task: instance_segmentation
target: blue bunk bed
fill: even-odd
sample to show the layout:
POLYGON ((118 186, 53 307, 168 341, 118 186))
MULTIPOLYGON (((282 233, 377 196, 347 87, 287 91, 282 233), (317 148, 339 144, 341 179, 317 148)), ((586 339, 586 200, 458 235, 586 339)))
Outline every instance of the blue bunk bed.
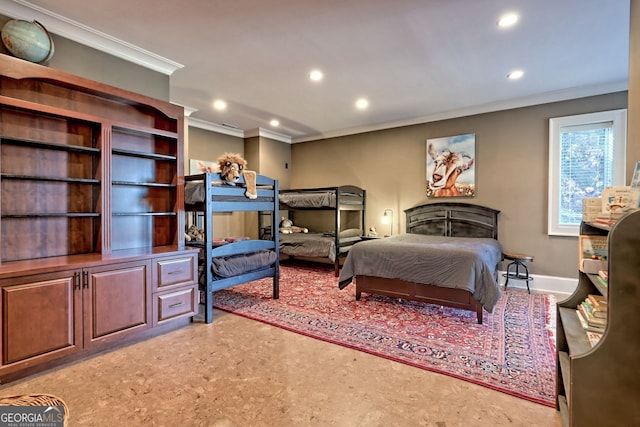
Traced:
POLYGON ((249 199, 244 195, 245 189, 243 180, 236 186, 223 183, 219 173, 207 173, 203 174, 185 176, 185 212, 193 214, 202 221, 203 241, 186 241, 186 245, 200 248, 199 266, 200 288, 204 295, 204 310, 206 323, 213 322, 213 292, 244 283, 268 277, 273 277, 273 299, 279 298, 279 236, 277 232, 270 233, 269 238, 253 240, 214 238, 214 231, 220 236, 226 236, 224 231, 214 230, 213 218, 215 213, 246 212, 258 212, 261 219, 266 213, 270 220, 271 230, 277 230, 277 222, 279 217, 278 180, 258 174, 256 178, 257 199, 249 199))

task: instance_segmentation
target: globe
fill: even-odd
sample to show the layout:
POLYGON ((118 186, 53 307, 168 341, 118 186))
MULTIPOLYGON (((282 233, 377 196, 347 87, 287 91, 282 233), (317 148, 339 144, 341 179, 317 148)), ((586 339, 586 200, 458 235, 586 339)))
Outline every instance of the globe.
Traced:
POLYGON ((3 27, 1 33, 2 42, 9 51, 16 57, 37 63, 45 62, 50 59, 54 51, 54 46, 53 41, 50 35, 44 27, 36 21, 31 22, 23 20, 14 19, 7 22, 3 27))

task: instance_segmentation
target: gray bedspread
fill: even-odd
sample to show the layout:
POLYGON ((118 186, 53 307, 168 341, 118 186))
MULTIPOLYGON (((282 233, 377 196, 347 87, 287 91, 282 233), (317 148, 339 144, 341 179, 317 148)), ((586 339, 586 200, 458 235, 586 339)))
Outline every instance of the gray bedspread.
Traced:
POLYGON ((196 204, 204 201, 206 196, 205 195, 205 188, 202 181, 190 181, 186 183, 184 195, 186 204, 196 204))
POLYGON ((335 237, 314 233, 294 233, 292 234, 280 234, 280 253, 291 256, 321 257, 330 259, 331 261, 335 261, 336 256, 335 237))
POLYGON ((325 208, 327 207, 334 208, 336 203, 336 193, 332 191, 333 192, 303 192, 279 193, 279 202, 293 208, 325 208))
POLYGON ((351 248, 339 277, 339 288, 344 289, 356 275, 363 275, 403 280, 411 282, 454 288, 465 289, 471 292, 473 296, 488 312, 492 311, 501 294, 497 281, 497 268, 502 258, 502 248, 498 240, 487 238, 477 238, 430 236, 414 234, 403 234, 359 243, 351 248))
MULTIPOLYGON (((266 268, 274 264, 277 258, 277 255, 274 251, 263 250, 259 251, 222 257, 213 257, 211 265, 214 280, 237 276, 246 273, 266 268)), ((205 275, 204 250, 200 248, 199 255, 199 283, 205 285, 206 280, 205 275)))

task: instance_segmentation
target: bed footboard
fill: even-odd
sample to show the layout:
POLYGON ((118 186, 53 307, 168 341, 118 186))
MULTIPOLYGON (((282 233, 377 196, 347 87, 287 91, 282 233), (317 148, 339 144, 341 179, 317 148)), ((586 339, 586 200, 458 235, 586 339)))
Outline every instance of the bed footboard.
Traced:
POLYGON ((483 323, 483 309, 480 303, 474 299, 472 295, 469 291, 461 289, 439 287, 434 285, 423 284, 405 281, 398 279, 391 279, 369 276, 357 275, 355 280, 356 288, 356 300, 360 300, 362 292, 395 298, 440 305, 448 307, 463 309, 476 312, 478 325, 483 323))

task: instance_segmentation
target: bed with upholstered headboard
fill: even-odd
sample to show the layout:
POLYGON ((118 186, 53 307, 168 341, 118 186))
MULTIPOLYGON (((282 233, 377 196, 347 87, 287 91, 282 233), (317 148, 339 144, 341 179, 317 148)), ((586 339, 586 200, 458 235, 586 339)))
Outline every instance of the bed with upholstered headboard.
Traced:
POLYGON ((340 274, 339 287, 343 289, 355 280, 357 300, 363 292, 469 310, 476 312, 478 323, 482 323, 484 309, 491 313, 501 294, 498 277, 499 264, 502 260, 502 248, 498 240, 498 210, 466 203, 443 202, 420 205, 406 210, 406 233, 390 237, 361 242, 351 249, 340 274))

